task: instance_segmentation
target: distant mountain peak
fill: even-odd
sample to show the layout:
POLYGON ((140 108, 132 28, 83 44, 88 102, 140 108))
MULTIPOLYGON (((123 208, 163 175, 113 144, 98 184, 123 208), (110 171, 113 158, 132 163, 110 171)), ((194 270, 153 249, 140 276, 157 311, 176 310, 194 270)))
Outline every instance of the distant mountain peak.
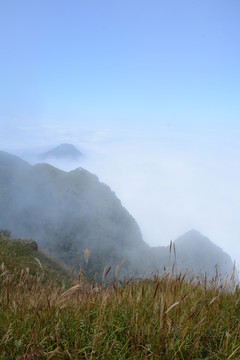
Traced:
POLYGON ((189 237, 200 238, 206 238, 206 236, 204 235, 199 231, 195 229, 192 229, 188 231, 181 236, 187 238, 187 237, 191 238, 189 237))
POLYGON ((200 233, 199 231, 192 229, 184 234, 174 241, 176 248, 177 258, 181 260, 183 267, 185 264, 185 267, 191 269, 196 273, 202 272, 203 273, 207 271, 208 275, 214 276, 216 264, 221 271, 223 276, 232 274, 233 267, 233 263, 231 257, 226 253, 218 246, 212 242, 209 238, 200 233))
POLYGON ((199 235, 203 236, 200 231, 199 231, 195 229, 192 229, 188 231, 184 234, 195 235, 199 235))
POLYGON ((66 143, 63 143, 52 149, 40 155, 41 160, 42 159, 46 159, 50 157, 58 159, 67 159, 74 160, 78 159, 83 155, 74 145, 66 143))
POLYGON ((205 242, 212 243, 210 239, 209 239, 204 235, 200 232, 194 229, 191 229, 175 240, 175 243, 178 244, 183 243, 187 245, 188 244, 193 244, 205 242))

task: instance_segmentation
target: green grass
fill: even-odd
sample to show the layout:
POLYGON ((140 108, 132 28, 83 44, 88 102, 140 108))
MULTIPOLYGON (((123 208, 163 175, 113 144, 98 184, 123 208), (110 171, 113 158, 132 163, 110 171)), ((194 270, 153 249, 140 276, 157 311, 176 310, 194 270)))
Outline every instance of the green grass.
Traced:
POLYGON ((29 276, 37 276, 41 278, 41 282, 46 282, 53 281, 59 285, 63 283, 69 286, 71 279, 71 275, 68 269, 61 264, 51 258, 41 251, 36 251, 32 249, 32 247, 21 242, 12 240, 5 236, 0 236, 0 265, 2 264, 3 268, 4 268, 11 272, 17 278, 19 277, 22 271, 29 271, 29 276))
POLYGON ((218 278, 209 283, 195 279, 187 280, 182 276, 172 276, 166 273, 151 280, 129 280, 120 286, 116 283, 98 285, 88 281, 81 272, 78 280, 68 289, 48 281, 43 282, 38 270, 34 273, 26 267, 8 271, 7 262, 0 269, 0 359, 105 359, 167 359, 218 359, 235 360, 240 358, 240 292, 234 285, 233 279, 219 285, 218 278))

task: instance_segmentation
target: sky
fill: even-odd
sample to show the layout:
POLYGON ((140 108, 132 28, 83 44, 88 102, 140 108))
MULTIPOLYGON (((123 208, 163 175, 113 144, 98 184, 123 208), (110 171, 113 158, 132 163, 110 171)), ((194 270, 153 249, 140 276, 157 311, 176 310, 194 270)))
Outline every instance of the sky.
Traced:
POLYGON ((100 180, 108 184, 140 225, 145 241, 151 245, 166 245, 186 231, 194 228, 200 231, 221 247, 240 263, 240 102, 240 27, 239 22, 240 0, 80 0, 59 1, 0 0, 0 148, 25 157, 64 142, 75 144, 85 155, 81 164, 54 164, 68 170, 73 166, 80 165, 97 174, 100 180))

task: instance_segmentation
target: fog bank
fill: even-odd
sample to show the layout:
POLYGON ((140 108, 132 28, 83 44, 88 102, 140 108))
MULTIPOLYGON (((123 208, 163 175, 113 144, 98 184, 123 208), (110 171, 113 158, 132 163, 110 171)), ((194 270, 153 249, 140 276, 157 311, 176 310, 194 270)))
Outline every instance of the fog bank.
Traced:
POLYGON ((167 128, 158 129, 150 135, 139 130, 135 131, 130 130, 125 133, 110 129, 85 132, 81 130, 72 132, 66 129, 58 133, 57 140, 48 136, 42 144, 40 136, 35 142, 38 146, 8 148, 32 163, 39 162, 37 155, 63 142, 72 142, 84 155, 78 162, 72 162, 53 159, 47 159, 51 164, 61 169, 69 171, 80 166, 97 175, 101 181, 109 185, 139 224, 145 241, 151 245, 167 245, 183 233, 193 228, 201 232, 226 251, 239 263, 238 255, 240 248, 239 244, 240 234, 239 224, 240 202, 240 163, 236 150, 238 146, 237 140, 216 132, 208 133, 197 131, 178 131, 167 128))

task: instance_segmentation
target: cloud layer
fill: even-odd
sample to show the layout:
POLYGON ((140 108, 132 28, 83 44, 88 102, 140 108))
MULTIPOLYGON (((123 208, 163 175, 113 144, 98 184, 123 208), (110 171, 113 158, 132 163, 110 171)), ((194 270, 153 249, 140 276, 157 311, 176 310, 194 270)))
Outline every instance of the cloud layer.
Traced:
POLYGON ((197 229, 225 250, 238 262, 240 232, 239 225, 240 201, 240 162, 237 155, 238 141, 236 136, 218 131, 207 132, 203 129, 177 130, 170 127, 159 127, 144 132, 140 127, 134 131, 131 127, 123 129, 105 127, 97 129, 91 129, 75 128, 70 131, 65 127, 56 128, 48 126, 44 138, 38 134, 35 141, 38 145, 33 148, 34 136, 30 137, 32 141, 23 149, 14 151, 33 163, 37 161, 36 154, 42 149, 46 150, 62 142, 72 142, 86 155, 80 162, 66 162, 50 159, 51 164, 68 171, 81 166, 98 175, 100 180, 108 184, 121 200, 123 204, 135 218, 140 225, 145 241, 151 245, 166 245, 183 233, 193 228, 197 229))

